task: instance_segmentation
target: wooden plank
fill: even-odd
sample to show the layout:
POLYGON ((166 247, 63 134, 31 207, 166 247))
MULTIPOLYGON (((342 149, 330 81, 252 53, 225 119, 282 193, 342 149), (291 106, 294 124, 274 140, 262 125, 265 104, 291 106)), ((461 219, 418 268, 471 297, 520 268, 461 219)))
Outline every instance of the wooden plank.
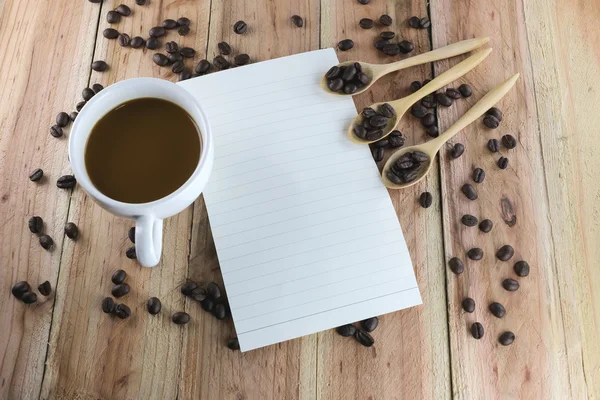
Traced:
MULTIPOLYGON (((42 392, 42 398, 64 397, 99 398, 158 398, 163 399, 176 398, 180 376, 180 362, 182 347, 182 331, 201 322, 194 319, 188 326, 180 327, 171 322, 171 313, 184 309, 184 300, 178 289, 186 277, 192 214, 192 207, 165 221, 164 244, 161 264, 154 269, 145 269, 125 257, 125 249, 131 245, 127 238, 127 231, 132 222, 112 216, 97 205, 79 188, 75 188, 68 218, 80 226, 81 236, 77 243, 69 242, 65 245, 58 288, 60 295, 56 305, 50 340, 50 352, 42 392), (131 307, 133 314, 128 320, 119 320, 102 313, 100 303, 103 297, 110 295, 111 286, 110 276, 118 267, 127 270, 131 293, 120 300, 131 307), (150 295, 162 299, 163 309, 160 315, 152 316, 145 311, 145 304, 150 295)), ((189 36, 182 38, 174 31, 169 32, 166 39, 203 49, 207 38, 208 20, 208 2, 172 0, 161 2, 150 1, 146 6, 137 6, 128 1, 134 13, 115 26, 120 31, 147 37, 148 29, 161 23, 166 18, 189 17, 192 21, 192 30, 189 36)), ((104 39, 101 32, 108 26, 105 18, 106 12, 122 2, 114 0, 104 2, 94 58, 106 60, 111 67, 106 73, 92 73, 91 83, 99 82, 106 85, 122 79, 141 76, 151 76, 177 80, 168 68, 160 68, 151 61, 155 51, 119 47, 117 42, 104 39)))
MULTIPOLYGON (((316 354, 317 336, 313 335, 245 353, 233 352, 225 346, 228 338, 235 336, 232 320, 219 321, 202 310, 198 304, 190 302, 186 304, 186 311, 200 324, 189 327, 184 333, 184 352, 182 362, 182 377, 179 397, 185 399, 190 398, 283 399, 300 399, 315 398, 316 354)), ((218 54, 217 43, 224 40, 230 44, 234 54, 245 52, 250 55, 252 61, 260 61, 302 52, 319 48, 319 1, 309 0, 295 4, 261 0, 246 2, 242 0, 212 1, 211 20, 207 56, 210 61, 218 54), (232 25, 239 20, 244 20, 248 25, 248 31, 242 35, 233 34, 232 25), (289 18, 296 13, 304 18, 304 28, 296 28, 289 18)), ((189 276, 199 281, 222 280, 204 202, 201 197, 195 204, 189 272, 189 276)))
MULTIPOLYGON (((581 230, 575 209, 570 207, 578 198, 570 193, 573 184, 579 189, 576 166, 569 163, 570 157, 578 158, 577 144, 569 144, 572 133, 563 117, 562 99, 551 97, 569 89, 569 82, 559 76, 560 66, 568 68, 560 59, 564 53, 557 49, 557 26, 570 30, 562 14, 545 2, 530 3, 517 0, 462 2, 443 0, 432 3, 433 45, 437 47, 471 37, 489 35, 494 52, 483 64, 462 79, 474 88, 473 97, 450 108, 439 110, 440 131, 445 129, 486 92, 515 72, 521 72, 521 82, 499 103, 505 116, 499 129, 490 131, 479 121, 459 134, 454 141, 465 143, 467 150, 459 160, 452 160, 445 150, 441 157, 446 259, 457 255, 465 260, 465 273, 458 277, 448 272, 449 312, 453 391, 457 398, 583 398, 591 394, 590 385, 598 375, 598 326, 591 322, 594 315, 589 279, 594 278, 583 256, 581 230), (495 165, 499 155, 491 155, 486 148, 486 140, 511 133, 519 142, 514 150, 501 149, 501 153, 510 159, 509 169, 501 170, 495 165), (514 262, 526 259, 533 268, 529 277, 519 279, 522 288, 513 294, 504 290, 500 284, 505 277, 517 278, 512 269, 514 262), (487 175, 485 181, 478 186, 479 199, 470 203, 459 190, 469 180, 474 167, 485 168, 487 175), (495 225, 491 233, 486 234, 459 224, 463 213, 491 219, 495 225), (515 247, 515 255, 510 262, 500 262, 493 255, 505 243, 515 247), (486 309, 492 300, 505 304, 508 314, 502 319, 494 318, 486 309), (469 327, 475 321, 481 322, 487 330, 484 339, 477 341, 470 336, 469 327), (470 247, 481 247, 486 255, 480 263, 466 260, 465 253, 470 247), (478 305, 474 314, 465 314, 461 309, 461 302, 465 296, 473 297, 478 305), (516 341, 509 347, 500 346, 498 338, 506 329, 516 333, 516 341), (536 21, 534 26, 525 26, 531 20, 536 21), (582 333, 588 348, 582 346, 582 333), (509 223, 514 215, 516 224, 509 223)), ((437 63, 435 69, 438 74, 454 64, 455 60, 437 63)), ((570 2, 571 9, 577 9, 580 3, 570 2)), ((572 23, 579 24, 579 18, 573 15, 572 23)))
POLYGON ((0 0, 0 113, 0 222, 0 321, 0 398, 35 398, 39 396, 47 350, 47 344, 54 301, 54 294, 47 298, 38 295, 38 304, 26 306, 11 295, 10 288, 16 281, 27 280, 35 289, 42 281, 49 280, 54 289, 56 285, 63 242, 63 231, 69 204, 70 192, 56 188, 56 179, 69 171, 66 151, 68 134, 60 139, 51 138, 49 131, 58 111, 74 109, 74 100, 88 80, 99 8, 98 4, 61 0, 48 2, 0 0), (42 216, 45 222, 45 231, 54 239, 55 247, 50 253, 40 247, 37 236, 29 232, 27 221, 32 214, 42 216), (38 184, 29 182, 28 177, 31 171, 39 167, 45 171, 45 178, 38 184))
MULTIPOLYGON (((450 370, 444 279, 438 168, 437 163, 431 174, 421 183, 403 191, 390 191, 412 258, 424 305, 383 316, 374 334, 375 346, 369 349, 362 347, 354 340, 340 337, 333 331, 319 333, 318 369, 317 384, 319 398, 327 399, 354 398, 450 398, 450 370), (435 200, 432 208, 422 209, 418 203, 418 196, 424 191, 432 192, 435 200)), ((322 47, 335 46, 340 39, 351 38, 356 46, 348 52, 337 52, 340 59, 382 63, 395 61, 397 57, 382 56, 372 44, 382 30, 391 30, 397 33, 398 40, 407 39, 415 43, 414 55, 431 50, 427 30, 416 30, 408 28, 407 19, 413 15, 427 16, 426 2, 416 0, 407 2, 387 1, 373 1, 364 7, 355 1, 336 0, 322 2, 322 47), (385 12, 395 20, 392 26, 384 29, 379 25, 371 30, 363 30, 358 25, 359 20, 366 17, 376 19, 385 12)), ((430 78, 431 70, 430 64, 391 74, 377 82, 371 90, 354 98, 359 110, 374 102, 399 98, 409 94, 410 81, 430 78)), ((407 136, 406 145, 422 142, 427 138, 419 122, 410 115, 405 115, 398 128, 407 136)), ((388 149, 386 159, 392 153, 388 149)))

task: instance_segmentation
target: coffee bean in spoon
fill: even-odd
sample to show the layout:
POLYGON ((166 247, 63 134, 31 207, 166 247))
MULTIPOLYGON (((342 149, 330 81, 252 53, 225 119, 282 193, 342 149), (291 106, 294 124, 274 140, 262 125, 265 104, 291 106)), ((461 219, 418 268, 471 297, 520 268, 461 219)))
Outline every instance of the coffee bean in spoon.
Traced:
POLYGON ((219 42, 218 45, 217 44, 220 54, 225 55, 229 55, 231 52, 231 48, 229 44, 228 43, 223 41, 224 42, 219 42))
POLYGON ((515 339, 515 336, 513 332, 508 331, 501 334, 498 340, 501 345, 507 346, 513 343, 515 339))
POLYGON ((240 20, 235 23, 233 27, 233 31, 237 34, 244 34, 247 30, 247 25, 244 21, 240 20))
POLYGON ((32 304, 36 302, 37 302, 37 295, 34 293, 30 291, 29 291, 27 292, 26 292, 22 295, 21 300, 26 304, 32 304))
POLYGON ((518 281, 514 279, 506 278, 508 279, 504 279, 502 283, 503 288, 508 291, 515 291, 519 289, 520 285, 518 281))
POLYGON ((354 335, 355 339, 362 345, 366 347, 370 347, 374 345, 374 340, 372 336, 369 333, 362 329, 358 328, 355 332, 354 335))
POLYGON ((482 259, 484 254, 483 250, 480 248, 471 248, 467 253, 468 258, 474 261, 478 261, 482 259))
POLYGON ((155 26, 149 30, 149 36, 151 37, 158 38, 163 36, 166 35, 166 30, 164 27, 160 26, 155 26))
POLYGON ((53 125, 50 130, 51 137, 52 136, 56 138, 59 138, 63 136, 63 132, 62 128, 57 125, 53 125))
POLYGON ((525 277, 529 275, 530 269, 530 268, 529 264, 525 261, 520 261, 516 262, 513 268, 516 274, 521 277, 525 277))
POLYGON ((135 246, 130 246, 132 247, 127 248, 125 253, 127 258, 130 259, 135 259, 137 258, 135 246))
POLYGON ((474 339, 481 339, 484 335, 484 329, 482 324, 478 322, 476 322, 472 324, 471 329, 471 333, 474 339))
POLYGON ((432 196, 430 192, 423 192, 420 196, 419 200, 419 204, 424 208, 429 208, 432 204, 432 196))
POLYGON ((514 249, 512 246, 508 245, 504 245, 497 251, 496 256, 499 260, 503 261, 507 261, 511 259, 514 254, 514 249))
POLYGON ((478 220, 477 217, 474 216, 469 214, 466 214, 462 216, 461 219, 462 224, 469 227, 473 227, 477 225, 478 224, 478 220))
POLYGON ((385 14, 384 14, 380 16, 379 21, 380 24, 386 26, 391 26, 393 21, 391 17, 389 15, 385 14))
POLYGON ((30 173, 29 178, 32 182, 36 182, 41 180, 43 176, 43 170, 40 168, 38 168, 36 169, 30 173))
POLYGON ((384 103, 384 104, 380 106, 378 111, 379 111, 380 114, 387 118, 391 118, 395 115, 395 111, 393 107, 388 103, 384 103))
POLYGON ((38 286, 38 290, 40 294, 41 294, 44 296, 49 296, 51 293, 51 285, 49 281, 46 281, 44 282, 38 286))
POLYGON ((498 318, 502 318, 506 315, 506 311, 503 305, 497 302, 494 302, 489 305, 489 310, 494 316, 498 318))
POLYGON ((467 183, 468 184, 464 184, 461 188, 462 193, 470 200, 475 200, 479 197, 476 190, 472 185, 467 183))
MULTIPOLYGON (((365 138, 369 141, 375 141, 380 139, 383 135, 383 130, 381 129, 376 129, 374 130, 368 131, 365 138)), ((381 160, 383 157, 383 155, 381 155, 381 160)))
POLYGON ((339 42, 338 45, 339 50, 343 51, 347 51, 353 48, 354 46, 354 42, 350 39, 344 39, 339 42))
POLYGON ((171 30, 177 28, 177 26, 178 26, 176 21, 172 19, 165 19, 162 23, 162 27, 166 29, 167 30, 171 30))
POLYGON ((175 324, 179 325, 183 325, 188 323, 190 320, 190 315, 184 312, 177 312, 172 315, 172 320, 175 324))
POLYGON ((374 24, 374 22, 372 19, 368 18, 364 18, 359 21, 359 26, 364 29, 369 29, 373 28, 374 24))
POLYGON ((91 65, 92 70, 99 72, 103 72, 107 70, 108 69, 108 65, 105 61, 101 60, 95 60, 91 65))
POLYGON ((72 222, 66 222, 64 230, 65 234, 68 238, 76 241, 79 235, 79 230, 77 226, 72 222))
POLYGON ((140 48, 144 46, 146 42, 145 41, 142 37, 138 36, 132 38, 130 44, 131 47, 135 49, 136 49, 140 48))
POLYGON ((465 150, 465 146, 464 145, 460 143, 456 143, 453 147, 451 151, 451 155, 453 159, 459 158, 463 154, 465 150))
POLYGON ((54 244, 53 239, 48 235, 44 234, 39 237, 39 242, 42 248, 46 249, 44 250, 49 250, 53 248, 54 244))
POLYGON ((402 134, 403 133, 398 130, 393 130, 388 136, 387 138, 389 143, 389 147, 393 148, 397 148, 402 147, 405 143, 405 139, 402 134))
POLYGON ((24 281, 19 281, 12 286, 11 292, 13 296, 20 300, 22 297, 24 293, 28 292, 32 289, 31 288, 28 282, 24 281))
POLYGON ((130 16, 132 12, 130 8, 127 5, 121 4, 114 10, 118 13, 123 16, 130 16))
POLYGON ((43 220, 41 217, 37 216, 33 216, 28 220, 28 225, 30 232, 35 234, 39 234, 42 232, 43 228, 43 220))
POLYGON ((111 281, 116 285, 122 284, 125 280, 127 276, 126 272, 124 270, 120 269, 114 272, 111 277, 111 281))
POLYGON ((448 264, 452 272, 457 275, 461 274, 464 270, 464 265, 462 261, 458 258, 454 257, 450 259, 448 264))
POLYGON ((128 294, 130 291, 130 286, 126 283, 122 283, 117 285, 112 288, 111 293, 115 298, 119 298, 124 296, 128 294))
POLYGON ((464 311, 469 313, 473 313, 475 309, 475 302, 472 298, 466 297, 462 302, 462 307, 464 311))
POLYGON ((160 312, 162 307, 161 302, 157 297, 151 297, 147 302, 147 311, 152 315, 156 315, 160 312))
POLYGON ((69 124, 70 120, 69 115, 65 112, 60 112, 56 117, 56 125, 57 125, 62 128, 67 126, 69 124))
POLYGON ((479 223, 479 230, 482 232, 487 233, 491 231, 493 227, 493 223, 492 221, 488 219, 485 219, 479 223))
POLYGON ((150 37, 145 43, 146 48, 150 50, 154 50, 159 48, 160 46, 160 42, 157 38, 153 37, 150 37))
POLYGON ((344 85, 343 92, 346 94, 353 94, 357 92, 358 88, 358 87, 356 84, 352 83, 348 83, 344 85))
POLYGON ((293 15, 291 18, 291 20, 295 26, 300 28, 303 27, 304 23, 303 18, 297 15, 293 15))

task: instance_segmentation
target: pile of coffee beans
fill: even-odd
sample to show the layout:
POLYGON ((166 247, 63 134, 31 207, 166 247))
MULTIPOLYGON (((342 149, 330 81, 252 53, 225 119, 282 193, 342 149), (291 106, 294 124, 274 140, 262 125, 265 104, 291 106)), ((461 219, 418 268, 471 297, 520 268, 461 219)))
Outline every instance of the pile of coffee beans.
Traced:
POLYGON ((418 29, 426 29, 430 27, 431 23, 428 17, 424 17, 420 18, 416 16, 414 16, 408 19, 408 25, 413 28, 418 29))
POLYGON ((395 116, 395 110, 390 104, 386 103, 380 105, 376 111, 370 107, 364 108, 361 113, 362 118, 362 122, 353 126, 353 131, 356 136, 361 139, 371 141, 376 141, 382 138, 388 124, 389 120, 395 116))
POLYGON ((370 144, 372 155, 375 161, 378 162, 382 161, 384 157, 384 152, 386 148, 396 149, 403 146, 405 142, 405 139, 402 133, 398 130, 393 130, 388 136, 375 142, 370 144))
POLYGON ((421 173, 429 167, 430 160, 427 154, 419 151, 415 151, 411 152, 408 152, 402 155, 391 167, 387 174, 388 179, 392 182, 399 185, 406 184, 411 182, 418 178, 421 173))
POLYGON ((330 91, 347 94, 353 94, 370 83, 371 79, 367 74, 363 72, 361 64, 357 62, 353 64, 345 66, 334 66, 329 69, 325 76, 327 80, 327 85, 330 91))
POLYGON ((348 324, 338 327, 336 330, 339 335, 346 337, 353 337, 362 345, 366 347, 371 347, 374 343, 374 339, 370 333, 374 331, 378 326, 378 317, 374 317, 366 319, 360 322, 360 326, 358 328, 353 324, 348 324))
POLYGON ((188 279, 188 281, 182 285, 181 292, 184 296, 188 297, 200 303, 202 309, 212 314, 217 320, 222 320, 229 316, 230 312, 226 297, 219 286, 216 282, 198 283, 192 280, 188 279))
MULTIPOLYGON (((37 302, 37 295, 33 291, 30 285, 27 281, 19 281, 13 285, 11 292, 14 297, 26 304, 32 304, 37 302)), ((37 287, 39 293, 44 296, 49 296, 52 290, 51 285, 49 281, 45 281, 37 287)))
MULTIPOLYGON (((109 314, 114 315, 122 319, 128 318, 131 314, 131 310, 126 304, 116 303, 111 297, 107 297, 102 300, 101 307, 103 312, 109 314)), ((114 285, 111 291, 112 296, 119 298, 123 297, 130 292, 130 286, 125 282, 127 275, 124 270, 116 270, 111 277, 111 281, 114 285)))

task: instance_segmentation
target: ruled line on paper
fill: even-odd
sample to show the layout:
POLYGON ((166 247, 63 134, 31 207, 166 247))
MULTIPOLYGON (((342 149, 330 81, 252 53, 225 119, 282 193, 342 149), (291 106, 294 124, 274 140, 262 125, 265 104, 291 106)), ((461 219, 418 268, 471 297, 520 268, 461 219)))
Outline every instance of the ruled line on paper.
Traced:
MULTIPOLYGON (((292 93, 293 96, 288 98, 283 98, 269 102, 262 102, 258 105, 253 107, 248 107, 247 104, 242 104, 243 108, 240 108, 246 110, 258 107, 262 107, 273 104, 276 104, 282 101, 292 100, 296 100, 307 97, 313 97, 320 92, 312 90, 313 92, 306 94, 298 96, 296 93, 292 93)), ((208 110, 213 109, 218 107, 221 108, 230 107, 234 104, 241 102, 245 102, 251 99, 272 94, 273 93, 262 94, 245 98, 239 98, 233 101, 221 104, 221 105, 206 108, 208 110)), ((228 111, 221 114, 214 114, 209 112, 210 117, 218 117, 230 114, 239 109, 229 109, 228 111)), ((313 85, 300 85, 302 86, 293 87, 291 88, 297 89, 306 87, 314 89, 313 85)), ((288 92, 290 88, 287 88, 279 90, 282 91, 288 92)))

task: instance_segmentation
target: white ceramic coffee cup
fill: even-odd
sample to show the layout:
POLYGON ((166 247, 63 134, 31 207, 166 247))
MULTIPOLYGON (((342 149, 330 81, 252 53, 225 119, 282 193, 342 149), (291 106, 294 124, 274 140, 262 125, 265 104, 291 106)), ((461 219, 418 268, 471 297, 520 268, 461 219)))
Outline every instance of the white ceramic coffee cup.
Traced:
POLYGON ((153 267, 159 263, 162 250, 163 219, 181 212, 199 197, 207 182, 213 165, 214 153, 211 130, 206 116, 192 95, 176 84, 163 80, 152 78, 136 78, 118 82, 106 88, 97 94, 83 107, 72 128, 69 140, 69 156, 72 169, 79 184, 100 206, 113 214, 135 220, 136 224, 135 243, 138 262, 144 267, 153 267), (179 188, 164 198, 151 202, 138 204, 124 203, 108 197, 102 193, 92 184, 85 167, 85 151, 87 140, 96 122, 112 109, 129 100, 148 97, 164 99, 180 106, 190 115, 197 125, 201 141, 201 153, 198 165, 189 179, 179 188))

